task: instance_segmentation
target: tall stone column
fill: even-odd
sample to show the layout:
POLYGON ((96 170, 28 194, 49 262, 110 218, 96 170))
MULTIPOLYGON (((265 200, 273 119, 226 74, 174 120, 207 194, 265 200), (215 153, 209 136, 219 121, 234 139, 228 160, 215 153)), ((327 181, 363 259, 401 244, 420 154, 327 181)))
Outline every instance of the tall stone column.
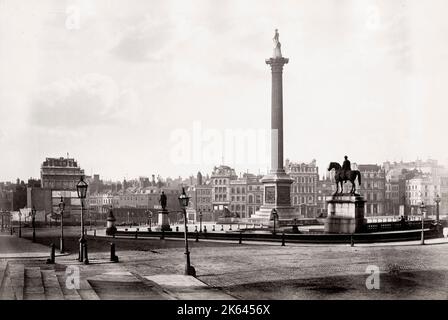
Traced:
POLYGON ((283 73, 283 66, 288 63, 289 59, 281 57, 266 59, 266 64, 271 66, 272 77, 271 98, 271 172, 273 174, 278 174, 285 173, 283 165, 283 81, 282 77, 283 73))
POLYGON ((279 37, 277 29, 274 38, 274 47, 273 56, 265 61, 271 68, 272 81, 271 94, 271 167, 270 171, 262 180, 264 191, 264 199, 260 211, 256 212, 251 218, 265 224, 272 224, 272 209, 276 209, 280 224, 283 220, 287 222, 298 217, 291 205, 290 192, 291 194, 291 185, 293 181, 285 171, 283 164, 283 83, 282 74, 283 76, 283 66, 289 62, 289 59, 282 57, 281 50, 281 45, 279 41, 279 37))

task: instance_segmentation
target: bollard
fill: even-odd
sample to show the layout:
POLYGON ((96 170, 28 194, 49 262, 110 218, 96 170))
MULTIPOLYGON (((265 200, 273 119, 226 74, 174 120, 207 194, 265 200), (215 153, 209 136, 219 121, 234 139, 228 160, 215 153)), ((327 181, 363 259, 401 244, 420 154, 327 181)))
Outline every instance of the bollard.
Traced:
POLYGON ((176 232, 179 232, 179 226, 176 226, 176 232))
POLYGON ((212 231, 215 231, 215 225, 212 226, 212 231))
POLYGON ((229 231, 233 230, 232 229, 232 225, 229 225, 229 231))
POLYGON ((351 235, 350 242, 351 243, 351 247, 355 246, 354 245, 354 242, 353 235, 351 235))
POLYGON ((221 227, 221 231, 224 231, 224 228, 222 224, 221 227))
POLYGON ((85 259, 84 260, 84 264, 87 265, 89 264, 88 255, 88 248, 87 243, 86 241, 83 245, 84 249, 84 255, 85 259))
POLYGON ((163 229, 160 237, 161 241, 162 240, 165 238, 164 231, 163 229))
POLYGON ((240 224, 238 224, 237 227, 238 231, 240 228, 240 224))
POLYGON ((239 244, 242 244, 242 233, 240 230, 239 235, 239 244))
POLYGON ((46 260, 48 261, 45 263, 50 264, 54 264, 55 262, 55 247, 54 243, 51 243, 50 246, 51 251, 50 254, 50 258, 46 260))
POLYGON ((196 231, 195 230, 196 234, 196 238, 195 242, 199 242, 199 233, 196 231))
POLYGON ((204 226, 203 231, 205 233, 207 233, 207 229, 206 226, 204 226))
POLYGON ((197 226, 195 224, 195 232, 199 231, 197 230, 197 226))
POLYGON ((285 234, 283 231, 282 236, 282 244, 280 245, 285 246, 285 234))
POLYGON ((135 239, 138 239, 138 227, 135 232, 135 239))
POLYGON ((11 227, 10 230, 10 234, 13 235, 13 227, 11 227))
POLYGON ((115 245, 114 243, 110 243, 111 252, 110 255, 110 261, 113 262, 118 262, 119 260, 117 255, 116 254, 115 245))

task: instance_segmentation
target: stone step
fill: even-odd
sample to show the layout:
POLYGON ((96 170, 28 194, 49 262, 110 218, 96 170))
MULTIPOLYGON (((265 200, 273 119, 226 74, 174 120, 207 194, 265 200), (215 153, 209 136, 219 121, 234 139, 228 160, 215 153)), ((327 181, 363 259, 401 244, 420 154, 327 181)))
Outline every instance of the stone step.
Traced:
POLYGON ((57 279, 59 283, 60 288, 63 294, 64 299, 67 300, 82 300, 82 299, 78 292, 75 288, 67 288, 66 281, 66 277, 65 273, 59 274, 58 272, 57 277, 57 279))
POLYGON ((234 297, 217 288, 214 288, 209 286, 195 277, 184 275, 179 275, 167 274, 163 275, 146 276, 143 277, 155 283, 161 287, 173 297, 179 300, 234 300, 234 297))
POLYGON ((169 296, 153 285, 149 285, 131 273, 126 271, 114 271, 108 272, 87 278, 89 282, 101 300, 163 300, 169 298, 169 296))
POLYGON ((5 269, 2 283, 0 285, 0 300, 16 300, 16 298, 12 285, 11 279, 9 275, 9 266, 7 262, 5 263, 6 267, 5 269))
POLYGON ((41 272, 40 267, 26 267, 24 275, 25 275, 24 282, 24 300, 45 300, 45 294, 42 276, 41 272))
POLYGON ((80 289, 77 290, 79 294, 83 300, 100 300, 99 296, 97 294, 90 284, 88 280, 82 279, 80 281, 80 289))
POLYGON ((48 300, 64 300, 64 296, 59 282, 56 273, 54 269, 52 270, 41 270, 42 277, 45 294, 45 298, 48 300))
POLYGON ((23 264, 13 264, 9 263, 8 266, 8 275, 10 279, 11 283, 12 290, 17 300, 23 300, 24 298, 24 286, 25 272, 25 268, 23 264))
POLYGON ((7 261, 0 261, 0 289, 3 288, 3 284, 5 280, 6 277, 7 261))

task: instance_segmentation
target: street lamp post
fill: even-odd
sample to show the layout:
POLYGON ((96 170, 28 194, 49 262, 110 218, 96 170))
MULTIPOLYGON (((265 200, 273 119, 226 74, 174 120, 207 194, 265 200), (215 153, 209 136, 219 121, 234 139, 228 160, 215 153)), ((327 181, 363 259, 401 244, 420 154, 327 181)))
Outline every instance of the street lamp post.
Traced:
POLYGON ((202 211, 199 211, 200 226, 200 228, 199 232, 202 232, 202 211))
POLYGON ((437 194, 434 200, 436 203, 436 222, 439 223, 439 203, 441 202, 441 198, 440 198, 439 194, 437 194))
POLYGON ((421 245, 422 245, 426 244, 424 242, 424 215, 426 207, 424 204, 423 200, 420 207, 421 209, 422 221, 421 238, 421 245))
POLYGON ((19 215, 18 213, 19 217, 19 238, 21 238, 21 218, 22 214, 19 210, 19 215))
POLYGON ((274 207, 271 212, 273 221, 274 221, 274 225, 272 226, 274 226, 273 233, 275 236, 276 232, 276 219, 278 219, 278 214, 276 209, 274 207))
POLYGON ((152 212, 149 210, 146 211, 149 221, 149 229, 147 230, 152 231, 151 229, 152 225, 152 212))
POLYGON ((185 275, 197 276, 194 267, 190 265, 190 253, 188 247, 187 223, 187 217, 186 208, 188 207, 189 199, 191 198, 186 195, 184 187, 182 189, 182 193, 179 197, 178 199, 180 204, 180 206, 183 210, 184 218, 184 227, 185 249, 186 262, 185 269, 185 275))
POLYGON ((35 220, 36 210, 34 206, 33 207, 31 211, 32 217, 32 229, 33 227, 32 241, 33 243, 36 242, 35 225, 35 220))
POLYGON ((64 221, 63 223, 64 215, 65 204, 62 195, 60 201, 60 202, 58 205, 60 210, 61 218, 61 228, 60 247, 60 252, 63 253, 64 251, 64 221))
POLYGON ((78 182, 77 187, 78 198, 80 199, 81 205, 81 237, 79 241, 79 262, 83 262, 88 265, 87 251, 86 256, 84 261, 84 250, 82 250, 86 247, 86 243, 84 227, 84 200, 86 197, 88 185, 84 180, 84 176, 81 176, 81 180, 78 182))

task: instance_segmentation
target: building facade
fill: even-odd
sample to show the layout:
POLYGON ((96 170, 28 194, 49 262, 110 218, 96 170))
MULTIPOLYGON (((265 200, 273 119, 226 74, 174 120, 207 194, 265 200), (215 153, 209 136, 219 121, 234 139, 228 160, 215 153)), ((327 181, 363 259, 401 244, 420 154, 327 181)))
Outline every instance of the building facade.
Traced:
POLYGON ((326 217, 327 215, 327 206, 326 197, 329 196, 333 195, 335 191, 334 187, 335 183, 333 180, 332 182, 330 178, 325 178, 323 179, 318 181, 316 186, 317 190, 316 194, 317 213, 317 217, 326 217))
POLYGON ((435 215, 435 199, 436 195, 441 193, 439 185, 435 184, 433 178, 428 174, 422 174, 406 181, 406 194, 407 205, 409 206, 411 215, 421 215, 421 209, 420 207, 423 201, 426 208, 427 215, 435 215))
MULTIPOLYGON (((377 165, 365 164, 367 165, 358 165, 357 167, 361 174, 361 184, 358 191, 364 197, 366 201, 365 206, 365 216, 381 216, 386 215, 385 204, 386 191, 385 180, 385 170, 381 166, 377 165)), ((348 186, 351 183, 347 183, 348 186)))
POLYGON ((291 203, 297 213, 298 212, 302 217, 311 218, 318 216, 317 193, 317 186, 319 178, 318 169, 316 165, 316 159, 309 163, 293 163, 286 159, 285 171, 293 180, 291 188, 291 203))
POLYGON ((212 201, 213 211, 224 211, 224 209, 229 209, 230 201, 230 181, 238 178, 234 170, 228 166, 222 165, 218 167, 215 167, 210 178, 212 187, 212 201))
POLYGON ((84 174, 84 170, 81 169, 73 158, 65 158, 62 157, 58 158, 48 158, 42 163, 41 168, 41 180, 42 188, 46 189, 59 190, 76 190, 76 186, 80 179, 84 174))
POLYGON ((249 217, 259 211, 261 206, 263 202, 263 196, 264 190, 262 182, 261 183, 262 176, 254 176, 249 178, 247 182, 247 206, 246 204, 247 210, 247 216, 249 217))

